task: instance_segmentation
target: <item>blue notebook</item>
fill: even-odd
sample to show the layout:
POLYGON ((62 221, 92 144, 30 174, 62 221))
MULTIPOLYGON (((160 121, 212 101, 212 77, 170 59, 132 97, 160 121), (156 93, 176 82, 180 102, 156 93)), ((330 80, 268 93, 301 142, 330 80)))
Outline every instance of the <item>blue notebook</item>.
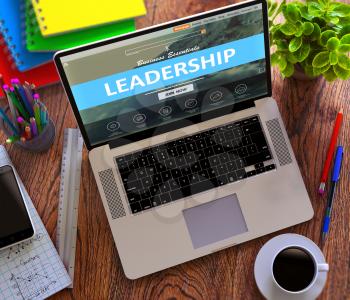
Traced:
POLYGON ((53 52, 45 53, 31 53, 26 49, 24 28, 25 20, 25 8, 23 0, 0 0, 0 32, 3 36, 9 50, 18 70, 22 72, 36 67, 52 60, 53 52))

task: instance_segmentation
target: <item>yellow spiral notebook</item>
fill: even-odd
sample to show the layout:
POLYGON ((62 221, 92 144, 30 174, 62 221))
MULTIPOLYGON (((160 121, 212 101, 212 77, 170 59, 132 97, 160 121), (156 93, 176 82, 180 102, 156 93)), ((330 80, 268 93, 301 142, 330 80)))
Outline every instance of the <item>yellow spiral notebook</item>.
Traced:
POLYGON ((58 0, 32 0, 32 2, 42 35, 44 36, 57 35, 76 30, 81 30, 81 29, 132 18, 146 14, 146 9, 143 0, 58 0))

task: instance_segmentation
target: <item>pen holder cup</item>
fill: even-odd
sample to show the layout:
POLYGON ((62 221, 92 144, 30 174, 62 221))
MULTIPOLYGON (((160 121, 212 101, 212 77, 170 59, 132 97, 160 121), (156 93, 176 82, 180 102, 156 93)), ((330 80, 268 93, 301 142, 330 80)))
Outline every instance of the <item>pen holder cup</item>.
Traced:
MULTIPOLYGON (((47 151, 51 147, 54 142, 55 136, 55 126, 52 120, 51 121, 50 117, 47 124, 40 134, 32 139, 25 142, 19 141, 14 142, 13 144, 25 150, 38 153, 47 151)), ((0 127, 5 133, 9 137, 13 135, 12 133, 2 119, 0 119, 0 127)), ((9 107, 6 107, 5 110, 6 114, 9 110, 9 107)))

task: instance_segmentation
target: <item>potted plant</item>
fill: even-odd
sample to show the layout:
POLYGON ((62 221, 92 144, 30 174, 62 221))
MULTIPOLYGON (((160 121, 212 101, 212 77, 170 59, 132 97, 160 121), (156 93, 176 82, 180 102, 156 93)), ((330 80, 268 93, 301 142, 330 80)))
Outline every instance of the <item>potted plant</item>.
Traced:
POLYGON ((269 14, 270 41, 272 49, 274 52, 271 56, 271 64, 277 66, 284 77, 290 77, 299 69, 311 78, 323 75, 327 81, 333 81, 339 78, 345 80, 350 79, 350 60, 349 56, 350 48, 350 5, 344 3, 327 0, 306 0, 306 2, 294 1, 288 3, 284 0, 280 3, 268 0, 269 14))

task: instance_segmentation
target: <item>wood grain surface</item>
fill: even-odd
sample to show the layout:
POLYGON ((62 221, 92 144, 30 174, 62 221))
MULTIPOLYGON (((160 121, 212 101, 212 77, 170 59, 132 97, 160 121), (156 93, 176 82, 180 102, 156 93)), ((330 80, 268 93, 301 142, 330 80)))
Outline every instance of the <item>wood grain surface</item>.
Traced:
MULTIPOLYGON (((262 299, 256 286, 253 275, 254 260, 260 248, 271 238, 279 234, 290 232, 305 235, 319 244, 321 225, 326 203, 325 198, 320 198, 316 193, 322 168, 331 134, 333 122, 338 110, 342 107, 344 111, 344 123, 340 140, 345 148, 345 158, 341 180, 337 191, 330 233, 324 251, 330 270, 327 285, 319 299, 349 299, 350 291, 350 187, 349 183, 350 157, 347 153, 350 149, 350 82, 339 81, 330 84, 321 79, 303 82, 292 79, 283 79, 277 71, 273 69, 273 96, 277 101, 284 121, 315 211, 315 216, 311 221, 284 230, 151 275, 131 282, 124 276, 122 268, 87 156, 87 150, 84 151, 80 197, 75 277, 73 290, 65 290, 55 295, 52 299, 262 299)), ((64 128, 77 126, 63 89, 59 84, 40 90, 41 94, 56 125, 56 140, 49 152, 40 155, 29 153, 8 145, 6 147, 53 241, 55 241, 61 160, 64 128)), ((233 3, 233 1, 217 0, 147 0, 148 15, 137 20, 138 28, 144 27, 201 12, 233 3)), ((5 136, 0 132, 0 143, 5 143, 5 136)))

